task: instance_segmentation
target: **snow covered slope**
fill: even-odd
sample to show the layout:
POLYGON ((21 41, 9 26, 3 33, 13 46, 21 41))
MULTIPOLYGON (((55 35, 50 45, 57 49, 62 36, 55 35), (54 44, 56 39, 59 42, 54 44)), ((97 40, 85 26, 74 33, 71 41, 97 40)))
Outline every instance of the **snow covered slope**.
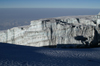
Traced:
POLYGON ((51 48, 37 47, 32 47, 26 46, 16 45, 12 44, 0 43, 0 66, 100 66, 100 50, 99 46, 98 48, 76 48, 78 49, 74 48, 64 49, 55 48, 51 48))

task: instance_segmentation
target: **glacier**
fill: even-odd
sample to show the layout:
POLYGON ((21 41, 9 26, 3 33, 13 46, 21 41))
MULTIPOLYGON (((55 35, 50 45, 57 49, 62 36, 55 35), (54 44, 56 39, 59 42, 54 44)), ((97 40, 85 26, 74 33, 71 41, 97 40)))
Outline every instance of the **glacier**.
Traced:
POLYGON ((0 31, 0 42, 4 43, 8 43, 20 45, 31 46, 39 47, 48 46, 56 46, 57 48, 66 47, 64 48, 69 47, 94 47, 99 45, 100 39, 100 13, 97 15, 92 15, 76 16, 68 16, 60 17, 50 18, 35 20, 31 21, 30 25, 15 27, 12 28, 7 30, 0 31))

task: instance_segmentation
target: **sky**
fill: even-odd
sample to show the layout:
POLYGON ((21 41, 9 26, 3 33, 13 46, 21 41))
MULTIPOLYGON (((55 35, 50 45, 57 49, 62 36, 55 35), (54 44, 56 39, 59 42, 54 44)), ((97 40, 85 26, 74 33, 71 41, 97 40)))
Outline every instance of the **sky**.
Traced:
POLYGON ((0 8, 93 8, 100 9, 100 0, 0 0, 0 8))

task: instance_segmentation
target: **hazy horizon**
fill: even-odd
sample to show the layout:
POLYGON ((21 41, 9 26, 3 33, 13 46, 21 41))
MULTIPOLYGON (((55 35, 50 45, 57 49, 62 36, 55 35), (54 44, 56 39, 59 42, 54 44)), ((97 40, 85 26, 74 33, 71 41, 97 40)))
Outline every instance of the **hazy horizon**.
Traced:
POLYGON ((97 15, 100 11, 100 9, 93 9, 89 8, 91 9, 85 8, 0 8, 0 24, 1 22, 0 26, 0 30, 5 30, 13 27, 25 25, 29 25, 31 20, 33 20, 45 18, 51 18, 55 17, 68 16, 83 15, 97 15))

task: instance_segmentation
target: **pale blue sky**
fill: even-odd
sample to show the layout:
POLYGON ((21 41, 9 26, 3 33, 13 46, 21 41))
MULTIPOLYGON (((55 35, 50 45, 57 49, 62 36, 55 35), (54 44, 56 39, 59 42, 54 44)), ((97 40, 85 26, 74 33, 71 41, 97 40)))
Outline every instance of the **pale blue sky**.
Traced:
POLYGON ((0 8, 99 8, 100 10, 100 0, 0 0, 0 8))

